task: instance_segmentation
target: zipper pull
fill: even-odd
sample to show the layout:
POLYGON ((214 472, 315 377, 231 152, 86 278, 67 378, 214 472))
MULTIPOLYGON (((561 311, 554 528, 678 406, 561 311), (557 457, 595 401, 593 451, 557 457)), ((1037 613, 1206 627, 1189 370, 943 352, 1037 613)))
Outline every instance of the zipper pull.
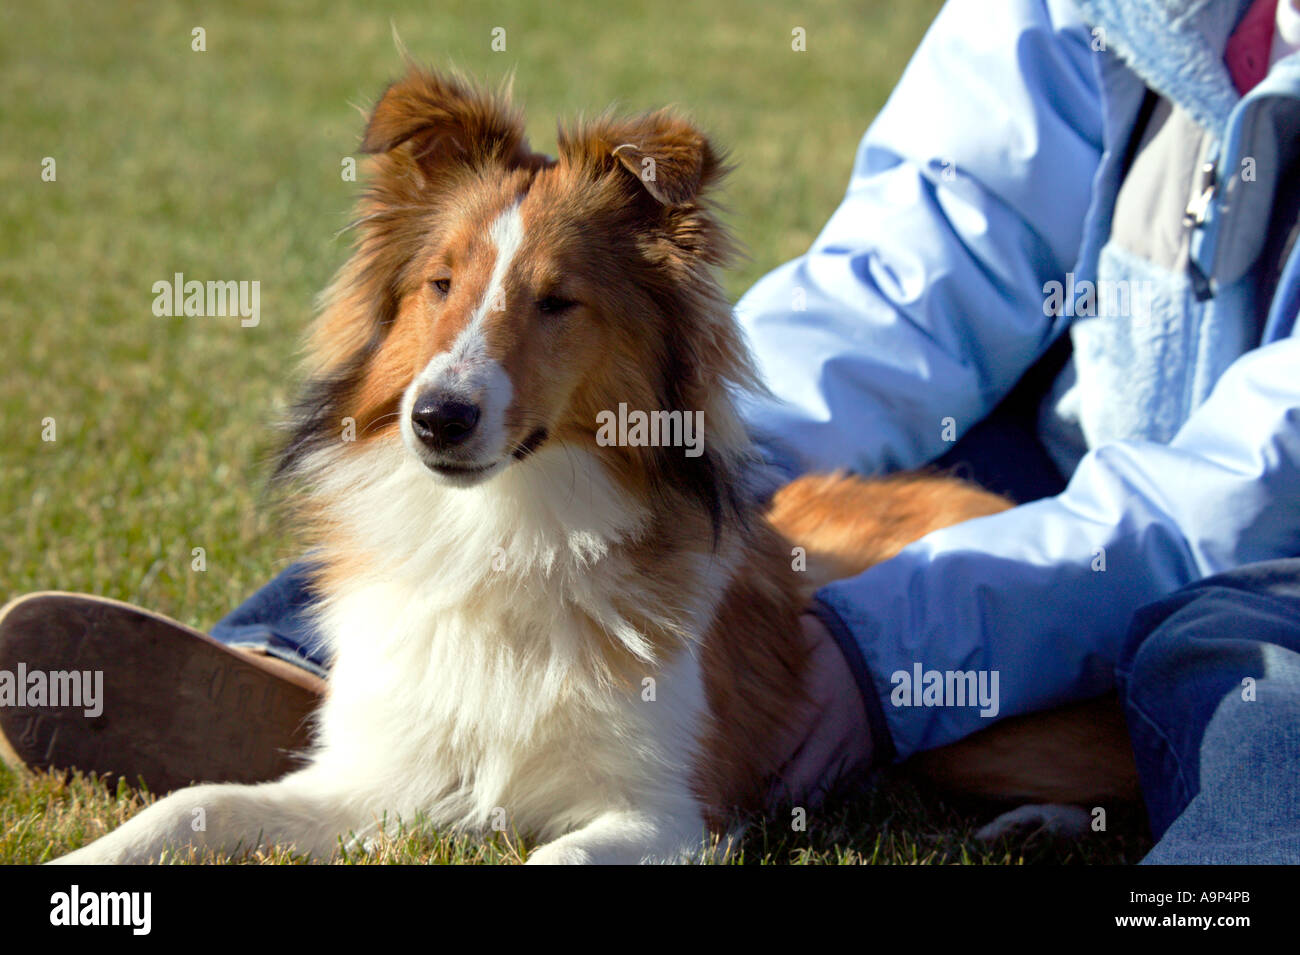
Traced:
POLYGON ((1199 193, 1193 196, 1186 207, 1183 219, 1184 226, 1195 228, 1203 225, 1209 207, 1217 190, 1217 182, 1216 167, 1213 162, 1206 162, 1201 166, 1200 175, 1199 193))
MULTIPOLYGON (((1190 200, 1184 212, 1183 223, 1186 228, 1195 229, 1203 226, 1210 206, 1218 189, 1216 166, 1214 162, 1204 162, 1200 170, 1199 190, 1190 200)), ((1203 302, 1213 297, 1213 288, 1209 277, 1203 273, 1194 260, 1189 257, 1188 264, 1188 271, 1196 301, 1203 302)))

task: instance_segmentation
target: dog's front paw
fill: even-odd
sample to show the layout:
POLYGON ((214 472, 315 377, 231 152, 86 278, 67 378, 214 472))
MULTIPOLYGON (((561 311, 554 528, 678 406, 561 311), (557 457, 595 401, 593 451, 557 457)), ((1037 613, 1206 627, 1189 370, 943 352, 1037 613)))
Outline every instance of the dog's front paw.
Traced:
POLYGON ((116 857, 114 853, 104 851, 98 841, 44 863, 46 865, 104 865, 119 864, 122 860, 116 857))
POLYGON ((578 845, 561 839, 538 848, 529 854, 525 864, 530 865, 589 865, 595 862, 590 852, 578 845))

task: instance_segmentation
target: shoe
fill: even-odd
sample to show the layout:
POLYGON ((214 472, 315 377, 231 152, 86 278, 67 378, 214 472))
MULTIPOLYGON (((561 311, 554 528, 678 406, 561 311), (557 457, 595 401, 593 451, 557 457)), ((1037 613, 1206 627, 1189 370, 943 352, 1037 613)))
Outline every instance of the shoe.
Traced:
POLYGON ((309 745, 310 718, 324 693, 325 682, 313 674, 270 656, 229 648, 206 635, 160 615, 110 599, 70 593, 40 592, 17 598, 0 610, 0 760, 37 769, 80 770, 143 784, 160 794, 200 781, 256 782, 276 779, 302 764, 301 755, 309 745), (53 671, 78 672, 83 679, 49 678, 53 671), (49 696, 58 690, 59 699, 33 699, 40 687, 49 696), (79 701, 74 690, 85 689, 79 701))

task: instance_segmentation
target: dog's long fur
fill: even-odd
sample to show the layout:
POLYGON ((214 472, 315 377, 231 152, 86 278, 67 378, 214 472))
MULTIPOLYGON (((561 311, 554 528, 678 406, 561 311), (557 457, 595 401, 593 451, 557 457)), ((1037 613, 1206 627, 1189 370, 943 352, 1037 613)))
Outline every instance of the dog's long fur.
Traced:
POLYGON ((295 491, 295 512, 318 558, 316 615, 334 656, 315 747, 302 771, 258 786, 202 785, 173 794, 67 861, 140 861, 169 845, 244 846, 285 842, 327 857, 347 835, 365 839, 387 821, 422 816, 441 828, 479 832, 503 825, 544 842, 529 862, 628 862, 679 858, 697 849, 708 830, 721 831, 733 810, 761 809, 801 706, 807 655, 798 617, 816 585, 876 563, 936 527, 1001 510, 1007 502, 949 478, 916 475, 870 483, 841 475, 808 478, 781 490, 765 514, 745 483, 754 455, 733 404, 739 391, 760 387, 715 275, 733 250, 707 199, 725 171, 719 155, 694 127, 667 111, 623 120, 605 116, 560 131, 558 160, 534 154, 524 140, 522 120, 503 95, 484 93, 457 78, 414 70, 384 93, 369 120, 362 148, 376 157, 357 221, 358 247, 329 290, 311 341, 308 376, 279 473, 295 491), (601 444, 596 416, 619 407, 704 415, 704 451, 601 444), (481 413, 473 435, 457 448, 431 450, 412 424, 418 401, 437 388, 469 396, 481 413), (793 546, 809 552, 809 571, 794 570, 793 546), (197 808, 205 809, 206 831, 191 826, 197 808))

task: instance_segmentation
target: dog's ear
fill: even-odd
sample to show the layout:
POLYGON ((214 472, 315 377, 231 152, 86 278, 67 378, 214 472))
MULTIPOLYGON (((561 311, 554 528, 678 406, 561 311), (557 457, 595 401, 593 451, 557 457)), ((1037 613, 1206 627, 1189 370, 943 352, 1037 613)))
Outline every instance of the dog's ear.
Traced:
POLYGON ((611 185, 645 215, 658 239, 643 245, 644 254, 681 277, 701 263, 724 266, 733 260, 737 248, 709 202, 711 189, 730 171, 722 155, 694 125, 667 109, 619 120, 608 116, 560 131, 558 138, 560 161, 593 181, 611 185))
POLYGON ((412 66, 405 77, 390 85, 372 111, 360 147, 364 153, 397 155, 403 153, 427 173, 446 163, 476 166, 494 161, 512 165, 532 165, 539 159, 527 147, 522 116, 510 103, 506 89, 494 94, 477 88, 465 80, 412 66))
POLYGON ((704 134, 687 121, 668 110, 659 111, 625 119, 603 118, 571 130, 561 130, 558 142, 561 159, 597 176, 615 168, 634 177, 655 200, 663 206, 674 207, 691 203, 726 173, 727 168, 704 134))

